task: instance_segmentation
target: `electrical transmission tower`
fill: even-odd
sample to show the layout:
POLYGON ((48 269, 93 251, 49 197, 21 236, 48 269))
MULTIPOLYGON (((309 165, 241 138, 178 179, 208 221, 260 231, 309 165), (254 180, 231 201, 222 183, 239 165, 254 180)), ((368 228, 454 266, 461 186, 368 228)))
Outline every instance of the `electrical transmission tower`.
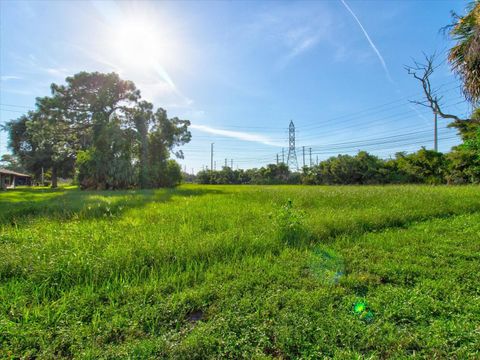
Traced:
POLYGON ((287 160, 287 164, 291 170, 292 169, 298 172, 298 165, 295 146, 295 126, 292 120, 289 125, 289 148, 287 160))

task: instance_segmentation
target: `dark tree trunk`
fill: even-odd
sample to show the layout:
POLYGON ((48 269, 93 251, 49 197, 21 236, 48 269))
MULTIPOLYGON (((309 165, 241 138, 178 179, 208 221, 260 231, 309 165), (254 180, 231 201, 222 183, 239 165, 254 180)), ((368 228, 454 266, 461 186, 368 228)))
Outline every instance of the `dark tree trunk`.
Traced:
POLYGON ((57 167, 54 165, 52 168, 51 184, 51 188, 57 188, 58 184, 57 173, 57 167))

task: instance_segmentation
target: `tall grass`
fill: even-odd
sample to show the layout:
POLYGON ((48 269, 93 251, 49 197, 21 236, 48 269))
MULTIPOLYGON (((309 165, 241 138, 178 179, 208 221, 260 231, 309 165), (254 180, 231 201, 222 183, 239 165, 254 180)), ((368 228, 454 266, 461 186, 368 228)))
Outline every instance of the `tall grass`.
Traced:
POLYGON ((173 190, 106 192, 82 192, 75 189, 41 190, 24 189, 0 194, 0 356, 53 358, 62 357, 96 358, 100 357, 247 358, 337 356, 347 358, 358 355, 374 357, 403 356, 419 353, 428 356, 473 355, 480 347, 472 320, 478 313, 478 280, 462 272, 478 271, 480 191, 478 187, 389 186, 385 187, 325 187, 199 186, 189 185, 173 190), (351 310, 355 301, 367 301, 375 320, 367 324, 351 310), (422 340, 432 323, 436 326, 431 341, 422 340), (454 308, 441 305, 442 295, 454 308), (457 329, 456 341, 447 338, 457 329), (464 287, 454 286, 462 279, 464 287))

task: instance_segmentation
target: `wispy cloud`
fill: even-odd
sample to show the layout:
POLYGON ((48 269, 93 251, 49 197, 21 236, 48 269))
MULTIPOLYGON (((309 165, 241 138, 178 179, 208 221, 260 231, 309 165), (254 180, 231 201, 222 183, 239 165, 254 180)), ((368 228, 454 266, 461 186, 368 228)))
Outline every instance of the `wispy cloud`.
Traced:
POLYGON ((292 60, 306 53, 328 38, 332 30, 332 17, 328 8, 320 3, 316 3, 308 7, 301 7, 286 3, 276 6, 269 6, 268 12, 262 12, 256 15, 255 19, 243 29, 242 33, 247 35, 256 42, 258 40, 267 42, 260 43, 263 46, 267 45, 280 52, 277 63, 277 68, 282 69, 286 67, 292 60))
POLYGON ((18 80, 22 79, 21 77, 13 75, 2 75, 0 78, 1 81, 18 80))
POLYGON ((320 38, 319 34, 316 34, 299 39, 293 46, 290 51, 287 55, 283 57, 279 63, 279 67, 282 68, 286 66, 292 59, 298 56, 313 47, 319 42, 320 38))
POLYGON ((350 13, 357 23, 365 36, 371 47, 376 54, 384 70, 388 80, 393 84, 395 84, 390 74, 389 70, 383 57, 378 49, 370 37, 368 33, 362 24, 359 19, 353 11, 344 0, 340 0, 349 13, 350 13))
POLYGON ((260 143, 266 145, 280 147, 284 145, 276 142, 275 142, 268 137, 263 135, 252 133, 242 132, 213 128, 209 126, 203 125, 192 124, 191 128, 204 132, 212 134, 219 135, 245 141, 260 143))

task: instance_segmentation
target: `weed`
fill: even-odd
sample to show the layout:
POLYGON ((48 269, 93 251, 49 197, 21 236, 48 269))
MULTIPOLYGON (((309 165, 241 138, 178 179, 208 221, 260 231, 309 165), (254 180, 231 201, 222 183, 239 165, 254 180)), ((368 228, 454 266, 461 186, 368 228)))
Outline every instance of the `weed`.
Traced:
POLYGON ((273 216, 273 222, 278 233, 278 236, 283 243, 292 246, 299 246, 307 233, 304 220, 305 218, 305 212, 297 209, 294 209, 292 200, 288 199, 286 203, 280 207, 280 208, 273 216))

